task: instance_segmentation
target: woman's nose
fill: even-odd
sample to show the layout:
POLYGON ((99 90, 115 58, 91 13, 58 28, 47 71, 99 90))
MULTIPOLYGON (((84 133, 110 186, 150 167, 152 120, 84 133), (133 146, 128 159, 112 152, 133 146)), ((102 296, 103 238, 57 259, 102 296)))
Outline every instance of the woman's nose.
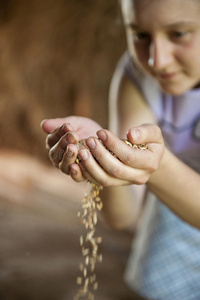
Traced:
POLYGON ((157 71, 165 70, 171 63, 173 60, 173 54, 172 47, 169 41, 165 41, 165 40, 161 38, 151 42, 149 49, 149 54, 148 65, 152 68, 157 71))
POLYGON ((154 48, 154 43, 151 43, 149 49, 149 54, 148 65, 153 68, 154 66, 155 59, 154 48))

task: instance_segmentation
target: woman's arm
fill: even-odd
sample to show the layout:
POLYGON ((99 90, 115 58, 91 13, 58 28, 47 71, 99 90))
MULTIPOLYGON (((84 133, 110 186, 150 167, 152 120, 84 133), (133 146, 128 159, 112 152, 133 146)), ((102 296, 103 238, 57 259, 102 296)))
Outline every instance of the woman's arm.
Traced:
MULTIPOLYGON (((143 99, 139 91, 127 77, 122 74, 120 69, 117 69, 113 77, 110 88, 109 99, 109 128, 111 132, 123 139, 126 138, 127 130, 132 127, 138 126, 144 123, 155 123, 156 119, 143 99)), ((137 224, 137 222, 141 214, 146 186, 144 185, 134 185, 130 186, 106 187, 101 194, 105 193, 104 210, 103 210, 105 218, 112 226, 119 229, 128 228, 134 228, 137 224)), ((101 198, 104 199, 104 194, 101 198)))
POLYGON ((165 204, 180 217, 187 222, 196 227, 200 229, 200 175, 188 166, 181 161, 169 151, 166 149, 161 163, 157 171, 153 173, 150 177, 149 181, 147 182, 147 186, 152 192, 156 194, 161 201, 165 204))
MULTIPOLYGON (((181 161, 166 148, 158 170, 152 173, 146 185, 148 189, 158 196, 158 198, 181 218, 192 225, 200 229, 200 175, 181 161)), ((119 136, 124 137, 127 129, 131 127, 137 126, 143 123, 151 123, 157 121, 143 100, 141 95, 129 80, 125 78, 121 78, 121 83, 118 82, 119 89, 118 90, 113 86, 111 84, 110 113, 110 126, 111 132, 115 132, 119 136), (112 110, 113 106, 117 109, 112 110)), ((139 215, 143 193, 137 194, 137 186, 134 186, 135 193, 135 197, 130 192, 130 188, 128 185, 126 193, 126 205, 122 205, 124 209, 119 205, 119 211, 121 210, 124 214, 125 206, 127 209, 127 220, 131 220, 131 214, 134 210, 134 218, 132 217, 133 223, 139 215)), ((107 204, 108 208, 107 211, 112 210, 116 203, 120 203, 120 198, 124 199, 120 193, 118 194, 118 186, 114 192, 115 196, 111 197, 110 203, 107 204)), ((110 192, 112 196, 113 188, 110 188, 110 192)), ((144 185, 142 187, 144 190, 144 185)), ((128 226, 129 221, 127 221, 128 226)))

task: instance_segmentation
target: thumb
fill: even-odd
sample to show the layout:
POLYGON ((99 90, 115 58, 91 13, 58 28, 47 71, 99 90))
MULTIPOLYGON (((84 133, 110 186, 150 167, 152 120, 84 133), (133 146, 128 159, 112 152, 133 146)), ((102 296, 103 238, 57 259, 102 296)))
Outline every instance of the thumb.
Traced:
POLYGON ((155 124, 143 124, 143 125, 129 129, 127 135, 127 139, 133 144, 154 143, 159 143, 163 141, 162 134, 160 128, 155 124))

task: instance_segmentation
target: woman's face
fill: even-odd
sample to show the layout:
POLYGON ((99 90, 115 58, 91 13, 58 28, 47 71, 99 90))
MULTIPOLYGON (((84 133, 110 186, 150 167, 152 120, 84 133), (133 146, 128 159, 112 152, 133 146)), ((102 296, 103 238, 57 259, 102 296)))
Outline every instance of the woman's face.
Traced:
POLYGON ((141 66, 149 73, 156 78, 162 89, 167 93, 177 95, 181 94, 192 88, 197 87, 200 83, 200 0, 122 0, 121 2, 123 15, 127 36, 128 45, 130 53, 135 55, 141 66))

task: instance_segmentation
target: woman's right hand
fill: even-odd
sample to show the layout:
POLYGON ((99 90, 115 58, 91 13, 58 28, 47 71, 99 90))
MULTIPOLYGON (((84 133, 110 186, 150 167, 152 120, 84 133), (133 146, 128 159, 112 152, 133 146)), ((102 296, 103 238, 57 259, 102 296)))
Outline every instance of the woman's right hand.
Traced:
POLYGON ((41 126, 44 131, 48 134, 46 140, 46 149, 48 150, 50 159, 53 164, 54 165, 59 168, 65 173, 72 176, 74 180, 79 181, 85 180, 80 169, 80 166, 75 162, 78 154, 78 149, 76 145, 80 140, 88 138, 90 136, 96 136, 96 132, 102 128, 99 124, 92 120, 88 118, 75 116, 70 116, 65 118, 49 119, 42 121, 41 126))

